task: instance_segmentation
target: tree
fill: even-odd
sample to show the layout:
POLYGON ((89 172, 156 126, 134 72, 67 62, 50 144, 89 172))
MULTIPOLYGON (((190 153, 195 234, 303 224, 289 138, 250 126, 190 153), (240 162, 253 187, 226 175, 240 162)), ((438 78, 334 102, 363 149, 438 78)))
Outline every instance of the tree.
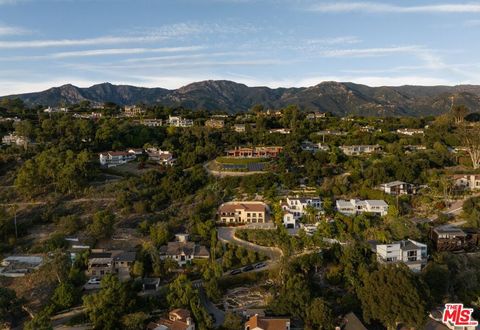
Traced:
POLYGON ((85 312, 95 329, 117 329, 121 328, 121 317, 126 314, 127 311, 131 302, 128 292, 124 284, 122 284, 116 276, 109 274, 104 277, 101 282, 101 290, 97 293, 90 295, 84 297, 85 312))
POLYGON ((6 323, 10 323, 14 321, 18 318, 21 313, 21 301, 17 297, 15 291, 4 287, 0 287, 0 328, 6 323))
POLYGON ((366 272, 362 276, 362 285, 357 288, 357 293, 362 305, 364 319, 368 322, 375 320, 380 321, 385 327, 390 328, 395 327, 397 323, 403 323, 407 326, 412 326, 421 328, 425 320, 427 314, 426 295, 424 287, 410 270, 405 265, 389 265, 371 273, 366 272))
POLYGON ((332 312, 325 301, 321 298, 314 298, 307 310, 306 321, 306 328, 314 330, 330 329, 334 329, 334 320, 332 312))
POLYGON ((92 236, 96 239, 109 238, 113 234, 114 230, 115 215, 109 211, 99 211, 94 214, 92 223, 88 226, 88 230, 92 236))
POLYGON ((468 126, 464 124, 458 128, 458 134, 463 147, 465 147, 471 159, 473 168, 478 170, 480 167, 480 125, 476 124, 473 126, 468 126))
POLYGON ((224 322, 222 326, 222 329, 227 330, 243 330, 244 328, 244 324, 241 317, 231 312, 227 312, 225 315, 224 322))
POLYGON ((195 290, 191 282, 187 278, 185 274, 181 274, 169 285, 168 290, 167 300, 171 308, 184 308, 189 306, 191 301, 195 296, 195 290))
POLYGON ((138 312, 134 313, 128 314, 122 317, 122 325, 123 325, 122 329, 129 330, 141 330, 145 329, 145 322, 148 318, 147 314, 143 312, 138 312))
POLYGON ((154 244, 158 247, 166 244, 169 240, 170 236, 170 232, 168 226, 168 224, 164 222, 160 222, 150 227, 150 237, 154 244))
POLYGON ((464 119, 468 114, 470 112, 468 108, 464 105, 457 105, 452 108, 451 113, 454 119, 454 122, 457 124, 461 123, 465 120, 464 119))
POLYGON ((72 307, 76 303, 79 298, 79 293, 76 289, 71 283, 67 282, 62 282, 57 286, 51 299, 52 303, 54 304, 57 311, 66 309, 72 307))

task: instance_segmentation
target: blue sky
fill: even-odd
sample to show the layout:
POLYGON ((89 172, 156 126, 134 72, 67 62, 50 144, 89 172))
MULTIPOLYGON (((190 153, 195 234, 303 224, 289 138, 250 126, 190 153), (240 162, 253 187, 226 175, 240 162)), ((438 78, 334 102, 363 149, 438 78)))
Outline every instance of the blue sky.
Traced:
POLYGON ((254 86, 286 87, 297 86, 311 86, 327 80, 350 81, 375 86, 413 84, 420 85, 459 84, 463 83, 480 84, 480 2, 406 0, 390 1, 266 0, 6 0, 0 0, 0 95, 41 90, 68 83, 84 87, 103 82, 151 87, 177 88, 195 81, 211 79, 228 79, 254 86))

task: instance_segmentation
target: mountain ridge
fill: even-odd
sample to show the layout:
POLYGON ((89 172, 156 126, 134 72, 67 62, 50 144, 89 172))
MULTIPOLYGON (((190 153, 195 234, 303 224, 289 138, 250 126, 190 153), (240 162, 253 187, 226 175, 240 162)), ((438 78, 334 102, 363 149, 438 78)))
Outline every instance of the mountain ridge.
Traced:
POLYGON ((11 95, 0 98, 19 98, 31 106, 57 106, 61 104, 72 104, 87 100, 95 104, 111 102, 121 105, 148 104, 160 104, 171 107, 182 107, 197 110, 222 110, 231 113, 246 111, 256 104, 262 104, 266 107, 275 109, 297 104, 303 111, 328 111, 336 115, 400 116, 405 115, 415 116, 438 115, 449 111, 452 104, 464 104, 474 112, 480 109, 480 85, 432 86, 416 86, 412 85, 372 87, 365 85, 348 82, 326 81, 310 87, 289 87, 271 88, 263 86, 253 87, 227 80, 207 80, 192 83, 176 89, 152 88, 104 83, 82 88, 69 84, 51 88, 40 92, 11 95))

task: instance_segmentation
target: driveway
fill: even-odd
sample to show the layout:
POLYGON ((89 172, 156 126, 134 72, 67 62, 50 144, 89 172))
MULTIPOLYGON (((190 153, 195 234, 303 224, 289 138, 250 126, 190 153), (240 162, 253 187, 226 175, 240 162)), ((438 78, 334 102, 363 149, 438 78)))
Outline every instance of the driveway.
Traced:
POLYGON ((235 236, 235 230, 245 228, 243 227, 217 227, 218 236, 219 240, 225 243, 228 243, 238 245, 250 250, 257 251, 255 252, 261 253, 269 257, 273 262, 279 259, 284 255, 281 249, 274 247, 268 247, 257 245, 247 241, 242 240, 235 236))
POLYGON ((225 316, 225 313, 221 310, 216 307, 208 298, 205 293, 203 287, 199 287, 199 295, 201 304, 205 307, 209 314, 213 315, 215 319, 214 325, 214 329, 219 327, 223 324, 225 316))

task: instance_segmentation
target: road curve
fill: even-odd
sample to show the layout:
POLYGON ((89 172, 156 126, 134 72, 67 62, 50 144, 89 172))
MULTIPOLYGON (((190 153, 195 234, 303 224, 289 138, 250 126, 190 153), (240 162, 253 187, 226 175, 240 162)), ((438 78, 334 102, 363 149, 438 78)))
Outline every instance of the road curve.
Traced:
POLYGON ((258 245, 238 238, 235 234, 236 229, 241 229, 245 227, 217 227, 218 236, 219 240, 225 243, 235 244, 243 247, 247 249, 256 251, 265 255, 269 257, 273 261, 279 260, 283 255, 283 251, 276 247, 267 247, 258 245))

